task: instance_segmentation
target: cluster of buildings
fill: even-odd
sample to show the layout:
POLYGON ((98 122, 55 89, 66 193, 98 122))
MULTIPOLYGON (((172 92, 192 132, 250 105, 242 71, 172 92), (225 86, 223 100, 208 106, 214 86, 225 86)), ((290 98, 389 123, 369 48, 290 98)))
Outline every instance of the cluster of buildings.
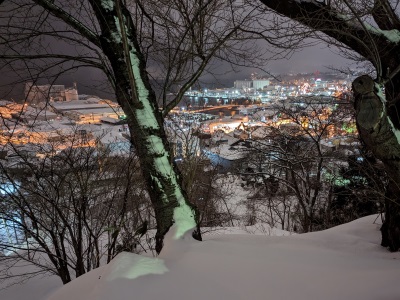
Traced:
POLYGON ((320 102, 320 97, 315 97, 304 104, 299 101, 283 101, 280 106, 276 104, 240 105, 233 105, 223 110, 218 106, 212 108, 204 107, 204 113, 181 110, 176 110, 171 120, 167 120, 167 129, 175 156, 180 160, 188 156, 204 153, 213 164, 222 166, 222 169, 228 170, 244 157, 248 151, 244 147, 251 147, 252 143, 263 143, 276 134, 303 135, 310 136, 313 132, 319 136, 321 147, 351 153, 358 144, 355 122, 350 111, 351 105, 345 103, 345 107, 341 107, 338 114, 338 103, 320 102), (211 112, 215 115, 205 120, 203 116, 209 116, 211 112), (288 115, 285 111, 294 113, 288 115), (200 123, 199 118, 203 118, 200 123))
POLYGON ((107 147, 119 154, 130 150, 129 134, 125 115, 119 105, 114 102, 94 96, 79 95, 75 84, 71 89, 60 85, 52 86, 48 85, 40 86, 29 83, 26 86, 26 101, 22 104, 1 100, 0 105, 0 158, 12 161, 16 157, 15 152, 26 153, 33 157, 42 157, 62 150, 69 147, 85 147, 98 145, 107 147))
MULTIPOLYGON (((213 136, 224 134, 229 135, 226 140, 231 138, 238 140, 254 139, 263 134, 263 128, 272 124, 276 126, 290 126, 290 121, 280 114, 275 105, 302 106, 297 97, 307 95, 311 97, 325 93, 331 99, 341 92, 342 96, 347 90, 348 80, 341 78, 322 79, 309 76, 288 76, 278 84, 274 78, 265 79, 254 76, 251 80, 239 80, 234 83, 235 88, 197 91, 190 91, 185 95, 191 99, 193 106, 189 111, 179 108, 173 111, 172 117, 166 121, 166 127, 175 156, 183 158, 186 153, 200 153, 198 149, 211 144, 213 136), (196 102, 204 101, 204 105, 199 105, 195 113, 196 102), (187 144, 191 138, 192 147, 187 144)), ((56 151, 71 146, 67 141, 78 132, 82 140, 78 143, 74 139, 74 147, 90 146, 99 143, 113 147, 117 152, 125 151, 130 149, 128 128, 126 124, 126 117, 120 106, 114 102, 94 96, 79 95, 76 84, 69 88, 62 85, 35 85, 28 82, 25 87, 25 104, 18 104, 7 101, 0 101, 0 144, 2 156, 7 156, 7 145, 11 144, 27 148, 35 144, 58 143, 56 151)), ((329 139, 344 135, 343 129, 335 127, 327 132, 329 139)), ((350 120, 345 128, 355 127, 350 120)), ((305 118, 304 123, 310 124, 305 118)))
MULTIPOLYGON (((247 141, 265 139, 272 127, 278 128, 280 132, 294 132, 299 125, 281 111, 289 109, 301 116, 298 121, 305 130, 318 131, 318 126, 325 126, 321 143, 326 148, 354 149, 357 143, 356 136, 356 126, 351 112, 352 106, 350 102, 350 86, 351 78, 336 74, 294 74, 285 76, 278 82, 273 78, 255 78, 235 81, 234 88, 224 89, 204 89, 200 91, 190 90, 186 95, 191 103, 190 107, 180 107, 176 112, 180 111, 181 115, 180 124, 184 124, 194 132, 198 133, 195 138, 199 138, 199 142, 193 144, 197 147, 202 147, 211 160, 223 165, 238 158, 238 153, 235 145, 241 141, 247 141), (189 121, 192 116, 201 113, 210 113, 215 115, 213 119, 196 124, 189 121), (344 114, 338 114, 336 110, 340 107, 344 114), (337 120, 332 119, 334 115, 338 115, 337 120), (325 125, 332 121, 332 125, 325 125)), ((174 134, 174 143, 183 144, 185 139, 177 138, 174 134)), ((180 130, 184 130, 185 126, 180 126, 180 130)), ((195 153, 195 151, 185 151, 189 153, 195 153)), ((187 149, 190 145, 181 147, 187 149)))
POLYGON ((261 91, 266 88, 270 85, 270 80, 268 79, 254 79, 252 80, 239 80, 234 82, 234 88, 239 90, 248 91, 261 91))
POLYGON ((48 84, 44 85, 36 85, 32 82, 25 83, 25 91, 24 89, 25 98, 25 102, 33 106, 37 105, 44 102, 51 102, 70 101, 79 100, 78 92, 76 83, 73 83, 73 87, 67 88, 63 85, 52 85, 48 84))
POLYGON ((315 74, 303 74, 282 76, 280 80, 273 78, 262 78, 254 77, 249 80, 235 80, 233 88, 225 88, 211 89, 205 88, 201 90, 191 90, 186 93, 186 96, 189 100, 192 106, 222 105, 239 104, 267 103, 284 100, 290 98, 310 96, 320 96, 340 98, 349 98, 350 90, 350 84, 352 81, 349 77, 341 74, 315 74))

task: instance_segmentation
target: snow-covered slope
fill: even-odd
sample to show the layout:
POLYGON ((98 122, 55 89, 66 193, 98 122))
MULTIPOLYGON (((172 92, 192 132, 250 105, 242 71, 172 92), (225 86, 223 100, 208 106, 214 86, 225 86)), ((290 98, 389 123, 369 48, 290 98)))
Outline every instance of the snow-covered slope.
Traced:
POLYGON ((379 225, 374 224, 375 216, 369 216, 344 225, 321 232, 299 235, 278 237, 257 235, 216 235, 207 237, 203 243, 190 240, 175 241, 166 245, 161 255, 157 258, 149 258, 133 254, 123 253, 118 256, 108 265, 93 271, 85 275, 56 291, 48 300, 114 300, 137 299, 143 300, 166 299, 182 300, 227 299, 254 299, 339 300, 400 300, 400 253, 389 253, 379 245, 380 238, 379 225))

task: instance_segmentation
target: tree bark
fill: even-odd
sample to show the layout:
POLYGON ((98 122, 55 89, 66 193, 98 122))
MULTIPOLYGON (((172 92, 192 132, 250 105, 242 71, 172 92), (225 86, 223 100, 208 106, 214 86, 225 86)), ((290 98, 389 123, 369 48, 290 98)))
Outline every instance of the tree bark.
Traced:
POLYGON ((385 203, 385 220, 381 229, 382 235, 382 246, 387 247, 392 251, 398 251, 400 248, 400 153, 400 131, 396 129, 387 114, 385 104, 386 100, 379 85, 375 83, 371 77, 364 75, 354 80, 353 85, 353 90, 355 98, 356 120, 359 133, 362 140, 371 151, 384 163, 389 179, 388 188, 385 203))
POLYGON ((154 208, 157 223, 156 244, 157 254, 162 250, 164 236, 172 225, 176 225, 176 238, 180 237, 189 230, 193 230, 192 234, 195 239, 201 240, 200 232, 197 227, 197 221, 198 215, 196 210, 187 200, 186 194, 181 187, 181 180, 177 169, 171 161, 170 152, 166 135, 163 126, 163 119, 158 107, 155 94, 150 85, 144 59, 141 53, 137 40, 136 30, 129 12, 119 0, 109 1, 89 0, 95 12, 101 28, 101 43, 102 49, 109 60, 115 77, 115 89, 118 102, 126 114, 131 135, 131 141, 139 156, 142 172, 148 187, 149 194, 154 208))
POLYGON ((388 247, 392 251, 399 251, 400 245, 400 96, 400 20, 398 15, 387 0, 375 0, 370 16, 374 19, 378 27, 368 24, 359 16, 355 14, 357 10, 353 2, 344 2, 350 15, 344 15, 324 1, 260 0, 267 7, 279 14, 301 23, 334 39, 357 53, 371 62, 377 70, 377 78, 373 80, 367 76, 362 76, 353 81, 353 88, 355 99, 357 125, 361 139, 365 144, 384 165, 389 178, 385 208, 385 220, 381 229, 382 233, 382 246, 388 247))

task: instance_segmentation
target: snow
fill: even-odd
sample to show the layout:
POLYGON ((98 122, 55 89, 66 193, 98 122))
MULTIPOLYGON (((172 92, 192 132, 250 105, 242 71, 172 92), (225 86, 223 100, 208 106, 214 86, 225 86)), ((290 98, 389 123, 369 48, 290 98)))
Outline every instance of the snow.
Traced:
MULTIPOLYGON (((0 281, 0 300, 23 300, 27 299, 32 300, 42 300, 47 299, 48 296, 58 288, 62 287, 62 282, 58 277, 54 276, 45 276, 39 275, 24 282, 20 284, 16 284, 4 289, 6 286, 0 281)), ((19 268, 22 274, 22 267, 25 272, 31 272, 35 271, 34 266, 21 266, 22 263, 17 264, 19 265, 13 267, 13 273, 18 273, 19 268)))
POLYGON ((365 22, 363 24, 367 30, 375 34, 384 36, 386 39, 396 44, 400 42, 400 33, 397 29, 389 30, 382 30, 375 27, 365 22))
POLYGON ((391 300, 400 299, 400 287, 397 282, 400 275, 400 253, 390 253, 379 245, 380 239, 379 224, 373 223, 381 220, 375 216, 370 216, 324 231, 299 235, 281 236, 253 235, 244 233, 212 235, 206 236, 203 243, 186 238, 175 240, 167 237, 163 251, 158 258, 146 257, 130 253, 121 253, 109 264, 84 275, 59 289, 46 299, 42 296, 54 289, 54 281, 36 278, 23 285, 11 287, 11 289, 0 291, 0 299, 9 300, 24 299, 73 300, 106 300, 139 299, 143 300, 162 299, 186 300, 223 299, 287 299, 306 300, 313 299, 336 300, 341 299, 364 300, 374 299, 391 300), (33 294, 40 288, 40 295, 33 294))
MULTIPOLYGON (((375 86, 377 90, 377 95, 381 101, 383 105, 383 107, 380 118, 381 116, 381 119, 386 112, 386 105, 385 107, 386 102, 386 98, 383 91, 383 86, 376 83, 375 82, 375 86)), ((388 115, 387 118, 391 130, 394 134, 398 142, 399 144, 400 142, 400 130, 395 128, 395 126, 388 115)))
POLYGON ((391 120, 389 116, 387 116, 387 119, 389 124, 391 128, 391 131, 394 133, 398 143, 400 143, 400 130, 396 129, 396 128, 391 120))
MULTIPOLYGON (((379 35, 384 37, 389 41, 396 44, 400 42, 400 31, 396 29, 388 30, 382 30, 366 22, 362 22, 361 24, 356 24, 359 23, 358 17, 354 16, 345 15, 338 13, 334 12, 335 16, 340 19, 348 23, 353 23, 353 25, 360 26, 365 30, 375 35, 379 35)), ((313 2, 312 0, 310 1, 304 1, 304 0, 300 2, 313 2)))
POLYGON ((113 10, 114 6, 114 1, 108 0, 103 0, 105 1, 101 1, 101 4, 106 10, 111 11, 113 10))
MULTIPOLYGON (((385 107, 386 102, 386 98, 383 91, 383 86, 379 84, 375 83, 375 87, 377 91, 376 93, 383 105, 383 107, 380 118, 381 117, 384 117, 383 116, 386 112, 386 105, 385 107)), ((390 126, 391 130, 394 134, 399 144, 400 142, 400 130, 395 128, 395 126, 388 115, 387 118, 387 119, 390 126)))

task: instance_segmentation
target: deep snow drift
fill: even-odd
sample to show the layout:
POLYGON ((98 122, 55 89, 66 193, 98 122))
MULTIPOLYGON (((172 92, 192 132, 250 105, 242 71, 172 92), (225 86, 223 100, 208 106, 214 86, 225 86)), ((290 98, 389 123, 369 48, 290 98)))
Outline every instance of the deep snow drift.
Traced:
MULTIPOLYGON (((182 300, 227 299, 253 299, 340 300, 400 300, 400 253, 390 253, 379 245, 380 239, 379 224, 374 224, 375 216, 370 216, 325 231, 291 236, 273 236, 233 234, 206 236, 203 242, 188 240, 174 241, 166 245, 161 255, 156 259, 123 252, 109 264, 85 275, 54 292, 48 300, 107 300, 138 299, 143 300, 166 299, 182 300)), ((0 300, 25 299, 10 292, 6 294, 0 293, 0 300)), ((25 290, 26 299, 33 299, 28 283, 25 290)), ((19 285, 20 294, 24 287, 19 285)))

